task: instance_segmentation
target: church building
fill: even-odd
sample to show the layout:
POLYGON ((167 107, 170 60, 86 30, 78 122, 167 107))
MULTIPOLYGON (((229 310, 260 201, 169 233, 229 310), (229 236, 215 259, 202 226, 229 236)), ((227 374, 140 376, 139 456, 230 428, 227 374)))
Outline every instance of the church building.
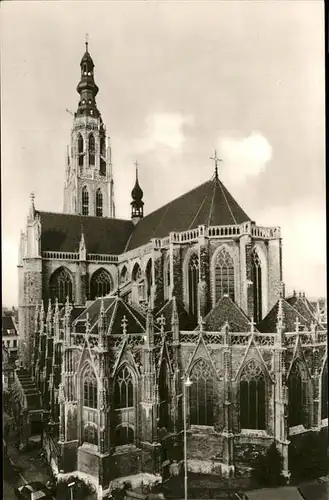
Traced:
MULTIPOLYGON (((303 293, 286 298, 282 273, 282 241, 279 227, 260 227, 239 205, 220 180, 217 168, 218 157, 214 155, 215 170, 212 178, 149 214, 144 214, 144 202, 136 165, 136 181, 131 193, 131 219, 115 219, 114 188, 110 146, 107 141, 106 129, 96 103, 98 88, 94 79, 94 65, 87 45, 81 61, 78 108, 74 116, 66 167, 63 213, 50 213, 37 209, 32 195, 25 231, 21 233, 18 268, 19 278, 19 324, 22 366, 15 374, 23 398, 22 381, 38 388, 42 399, 42 433, 49 460, 59 476, 74 475, 94 485, 100 499, 123 479, 166 477, 183 467, 183 428, 187 427, 187 462, 189 471, 230 476, 249 473, 251 460, 275 442, 283 458, 282 476, 289 478, 288 448, 291 442, 310 432, 322 432, 328 427, 328 405, 327 330, 315 308, 303 293)), ((25 441, 29 439, 29 409, 22 423, 25 441)))

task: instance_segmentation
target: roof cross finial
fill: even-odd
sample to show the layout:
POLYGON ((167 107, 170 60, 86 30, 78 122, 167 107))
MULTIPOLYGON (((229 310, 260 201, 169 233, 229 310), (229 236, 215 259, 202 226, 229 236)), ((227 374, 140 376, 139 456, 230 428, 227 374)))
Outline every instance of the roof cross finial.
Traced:
POLYGON ((218 179, 218 162, 220 162, 223 160, 218 157, 217 156, 217 152, 215 148, 214 152, 214 156, 210 157, 210 159, 214 161, 215 167, 215 179, 218 179))
POLYGON ((134 163, 136 170, 136 179, 138 179, 138 170, 139 164, 137 160, 135 160, 134 163))
POLYGON ((295 326, 295 331, 298 332, 299 332, 299 328, 301 324, 298 317, 296 315, 296 321, 294 322, 295 326))
POLYGON ((255 328, 254 328, 256 324, 255 324, 253 316, 251 318, 250 324, 249 322, 250 327, 250 331, 252 334, 255 330, 255 328))
POLYGON ((126 317, 126 316, 125 314, 122 318, 121 324, 123 333, 125 336, 127 333, 127 329, 128 321, 126 317))
POLYGON ((89 35, 88 33, 85 33, 85 38, 86 52, 88 52, 89 35))

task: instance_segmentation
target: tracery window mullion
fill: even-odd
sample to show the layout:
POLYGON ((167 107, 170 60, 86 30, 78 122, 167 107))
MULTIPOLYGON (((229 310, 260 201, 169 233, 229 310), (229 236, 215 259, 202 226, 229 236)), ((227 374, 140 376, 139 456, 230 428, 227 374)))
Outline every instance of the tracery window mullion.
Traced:
POLYGON ((96 192, 96 216, 103 216, 103 197, 101 189, 99 187, 96 192))
POLYGON ((88 190, 86 186, 84 186, 82 190, 82 215, 86 215, 85 216, 89 215, 89 195, 88 190))

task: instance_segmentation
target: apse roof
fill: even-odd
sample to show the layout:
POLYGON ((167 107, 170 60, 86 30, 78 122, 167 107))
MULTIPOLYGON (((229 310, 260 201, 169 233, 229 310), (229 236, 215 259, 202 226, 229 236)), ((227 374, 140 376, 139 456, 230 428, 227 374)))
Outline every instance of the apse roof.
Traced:
POLYGON ((145 244, 152 238, 161 238, 167 236, 170 232, 177 231, 183 231, 195 228, 199 225, 231 225, 238 224, 251 220, 248 216, 234 199, 219 179, 215 178, 204 183, 182 195, 151 213, 140 220, 134 229, 130 238, 126 246, 126 251, 133 249, 145 244))
POLYGON ((313 308, 310 303, 306 298, 305 296, 300 296, 294 295, 286 299, 287 302, 296 309, 302 314, 309 324, 312 322, 316 323, 317 327, 320 329, 324 329, 322 325, 318 322, 314 312, 313 308))
POLYGON ((283 319, 283 323, 287 332, 293 332, 297 329, 295 323, 297 317, 300 324, 300 328, 304 327, 309 328, 311 322, 301 314, 298 309, 289 304, 286 299, 279 299, 273 307, 265 317, 258 323, 257 327, 260 332, 267 333, 272 333, 276 332, 279 301, 282 300, 283 319))
POLYGON ((249 318, 235 302, 228 296, 224 295, 216 304, 204 318, 204 329, 207 331, 220 331, 227 321, 228 322, 230 331, 235 332, 249 332, 251 327, 249 318))
POLYGON ((42 251, 78 252, 82 231, 84 235, 87 253, 106 254, 121 254, 124 250, 125 246, 133 228, 133 223, 129 220, 124 220, 111 218, 76 215, 45 212, 38 212, 41 219, 41 247, 42 251))

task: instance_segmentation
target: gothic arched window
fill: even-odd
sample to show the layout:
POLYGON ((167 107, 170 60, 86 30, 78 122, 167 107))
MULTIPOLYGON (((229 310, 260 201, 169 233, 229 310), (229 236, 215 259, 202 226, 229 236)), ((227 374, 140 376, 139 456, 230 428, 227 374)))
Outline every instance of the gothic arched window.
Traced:
POLYGON ((163 273, 164 283, 164 297, 166 301, 169 297, 170 281, 170 259, 168 258, 165 260, 163 273))
POLYGON ((142 275, 140 266, 136 263, 133 269, 132 274, 132 280, 134 281, 138 281, 140 280, 142 275))
POLYGON ((147 298, 149 298, 150 297, 152 284, 152 260, 150 259, 147 264, 146 269, 146 280, 147 298))
POLYGON ((192 254, 189 261, 188 270, 188 290, 189 308, 189 312, 196 320, 198 315, 198 293, 199 271, 199 260, 197 254, 192 254))
POLYGON ((232 257, 226 249, 222 249, 218 254, 216 259, 215 268, 215 300, 216 302, 226 294, 234 301, 235 296, 234 293, 234 263, 232 257))
POLYGON ((95 165, 95 139, 93 134, 90 134, 89 137, 89 164, 91 165, 95 165))
POLYGON ((124 266, 121 271, 120 276, 120 284, 126 283, 128 276, 127 268, 128 267, 124 266))
POLYGON ((265 429, 265 378, 260 365, 253 360, 250 360, 243 369, 240 376, 240 427, 243 429, 265 429))
POLYGON ((70 302, 74 301, 73 300, 73 284, 72 280, 71 275, 67 269, 63 267, 61 267, 53 273, 50 279, 50 294, 52 299, 55 300, 57 297, 59 304, 64 304, 68 297, 70 302))
POLYGON ((86 186, 84 186, 82 190, 82 215, 88 215, 89 213, 89 195, 88 190, 86 186))
POLYGON ((261 261, 255 249, 254 249, 252 253, 252 277, 253 287, 254 309, 254 319, 257 324, 262 318, 262 276, 261 261))
POLYGON ((88 366, 83 375, 83 406, 91 408, 97 408, 97 380, 94 372, 90 366, 88 366))
POLYGON ((84 158, 84 145, 83 138, 81 134, 79 134, 77 139, 78 155, 78 164, 79 166, 83 166, 84 158))
POLYGON ((163 360, 160 367, 159 376, 159 427, 168 427, 169 411, 169 400, 170 396, 169 387, 169 373, 167 361, 163 360))
POLYGON ((126 424, 122 424, 116 428, 115 439, 115 444, 116 446, 120 446, 134 443, 134 431, 131 426, 130 426, 126 424))
POLYGON ((91 444, 97 445, 98 443, 97 428, 96 424, 94 424, 89 422, 84 425, 83 441, 88 443, 91 444))
POLYGON ((323 369, 321 380, 321 419, 325 419, 328 418, 328 366, 327 361, 323 369))
POLYGON ((306 384, 307 383, 303 374, 303 369, 300 361, 296 359, 291 369, 288 382, 288 394, 289 398, 288 413, 288 418, 289 426, 293 426, 300 425, 304 424, 306 415, 305 414, 305 409, 307 389, 306 384))
POLYGON ((94 300, 95 298, 104 296, 110 293, 113 287, 112 279, 109 273, 105 269, 101 268, 92 275, 90 283, 90 300, 94 300))
POLYGON ((190 377, 192 382, 190 389, 190 424, 212 426, 214 422, 213 410, 214 388, 214 375, 213 371, 209 365, 205 360, 201 359, 194 364, 190 377))
POLYGON ((132 373, 125 364, 118 372, 116 376, 115 383, 114 398, 115 396, 115 409, 125 408, 129 408, 134 406, 133 381, 132 373))
POLYGON ((96 216, 103 216, 103 195, 101 190, 99 187, 96 192, 96 216))

